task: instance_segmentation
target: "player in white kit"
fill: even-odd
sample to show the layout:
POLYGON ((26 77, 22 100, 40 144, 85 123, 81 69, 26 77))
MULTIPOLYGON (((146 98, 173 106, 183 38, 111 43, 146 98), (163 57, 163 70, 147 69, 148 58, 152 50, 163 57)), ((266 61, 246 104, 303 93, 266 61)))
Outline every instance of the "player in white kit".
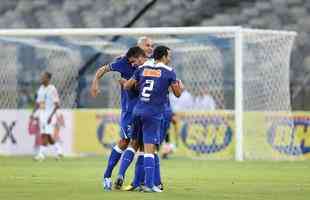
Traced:
POLYGON ((43 160, 45 157, 46 150, 49 144, 50 144, 55 151, 58 158, 62 157, 62 150, 60 144, 55 142, 53 136, 57 119, 56 115, 59 108, 59 96, 56 87, 50 83, 51 78, 52 74, 48 72, 44 72, 41 77, 41 85, 37 93, 36 104, 35 108, 31 117, 36 116, 39 120, 41 137, 42 141, 37 154, 35 157, 35 160, 43 160))

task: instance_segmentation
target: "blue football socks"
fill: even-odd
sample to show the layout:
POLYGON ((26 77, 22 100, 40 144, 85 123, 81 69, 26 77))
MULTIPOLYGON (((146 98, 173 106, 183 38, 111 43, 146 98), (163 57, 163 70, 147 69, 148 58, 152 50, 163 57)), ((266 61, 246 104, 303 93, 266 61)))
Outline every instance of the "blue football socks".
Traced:
POLYGON ((115 145, 112 150, 109 158, 108 165, 106 169, 104 174, 104 178, 110 178, 113 170, 116 165, 121 157, 122 153, 122 150, 116 145, 115 145))
POLYGON ((145 178, 145 186, 149 188, 152 188, 154 185, 154 177, 155 165, 154 154, 145 154, 144 157, 144 162, 145 178))
POLYGON ((128 147, 124 152, 121 162, 118 175, 124 178, 125 176, 125 174, 128 168, 132 162, 134 158, 135 152, 135 151, 132 147, 128 147))

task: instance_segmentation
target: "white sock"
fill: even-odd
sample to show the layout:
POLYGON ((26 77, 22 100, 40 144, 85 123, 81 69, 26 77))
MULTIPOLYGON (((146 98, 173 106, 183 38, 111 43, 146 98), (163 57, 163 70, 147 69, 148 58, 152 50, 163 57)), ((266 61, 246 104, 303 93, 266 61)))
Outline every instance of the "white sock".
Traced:
POLYGON ((39 148, 38 155, 45 156, 46 155, 46 151, 47 147, 43 145, 40 145, 39 148))
POLYGON ((55 142, 54 145, 52 145, 54 149, 57 154, 58 155, 62 155, 63 153, 62 148, 59 142, 55 142))

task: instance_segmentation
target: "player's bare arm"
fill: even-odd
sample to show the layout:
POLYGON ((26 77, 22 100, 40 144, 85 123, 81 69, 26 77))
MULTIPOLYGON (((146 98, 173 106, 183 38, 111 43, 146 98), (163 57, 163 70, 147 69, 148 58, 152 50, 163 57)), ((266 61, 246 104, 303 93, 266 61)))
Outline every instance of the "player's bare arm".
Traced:
POLYGON ((55 106, 51 114, 48 119, 48 124, 50 124, 52 119, 52 118, 56 112, 60 107, 59 103, 57 102, 53 103, 55 104, 55 106))
POLYGON ((171 84, 171 88, 173 93, 176 97, 180 97, 184 89, 184 85, 182 84, 181 80, 177 80, 176 83, 171 84))
POLYGON ((110 69, 109 65, 103 65, 103 66, 99 68, 96 72, 92 82, 91 89, 91 93, 92 97, 96 97, 99 93, 99 81, 102 76, 106 73, 110 71, 110 69))
POLYGON ((124 89, 129 90, 127 89, 131 89, 135 87, 137 82, 135 79, 132 78, 128 80, 124 83, 124 89))

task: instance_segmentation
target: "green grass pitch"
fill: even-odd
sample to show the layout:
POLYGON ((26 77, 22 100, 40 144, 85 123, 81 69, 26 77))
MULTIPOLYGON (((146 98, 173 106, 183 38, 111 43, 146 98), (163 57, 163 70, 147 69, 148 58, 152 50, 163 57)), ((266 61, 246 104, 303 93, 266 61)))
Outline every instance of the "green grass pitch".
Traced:
MULTIPOLYGON (((272 199, 287 200, 310 200, 310 161, 299 161, 295 162, 287 161, 279 161, 275 162, 267 161, 246 161, 242 162, 228 161, 213 161, 195 160, 177 157, 162 161, 162 172, 165 189, 163 193, 147 193, 116 191, 104 192, 101 186, 101 178, 103 169, 106 164, 106 159, 99 157, 77 158, 66 158, 62 161, 56 161, 50 158, 43 162, 35 162, 29 157, 0 157, 0 200, 59 200, 63 199, 82 200, 82 199, 93 200, 97 199, 104 200, 114 200, 165 199, 190 200, 197 199, 201 200, 208 199, 212 200, 223 199, 231 199, 268 200, 272 199)), ((130 168, 128 172, 127 183, 131 180, 133 168, 130 168)), ((117 169, 114 172, 116 175, 117 169)))

